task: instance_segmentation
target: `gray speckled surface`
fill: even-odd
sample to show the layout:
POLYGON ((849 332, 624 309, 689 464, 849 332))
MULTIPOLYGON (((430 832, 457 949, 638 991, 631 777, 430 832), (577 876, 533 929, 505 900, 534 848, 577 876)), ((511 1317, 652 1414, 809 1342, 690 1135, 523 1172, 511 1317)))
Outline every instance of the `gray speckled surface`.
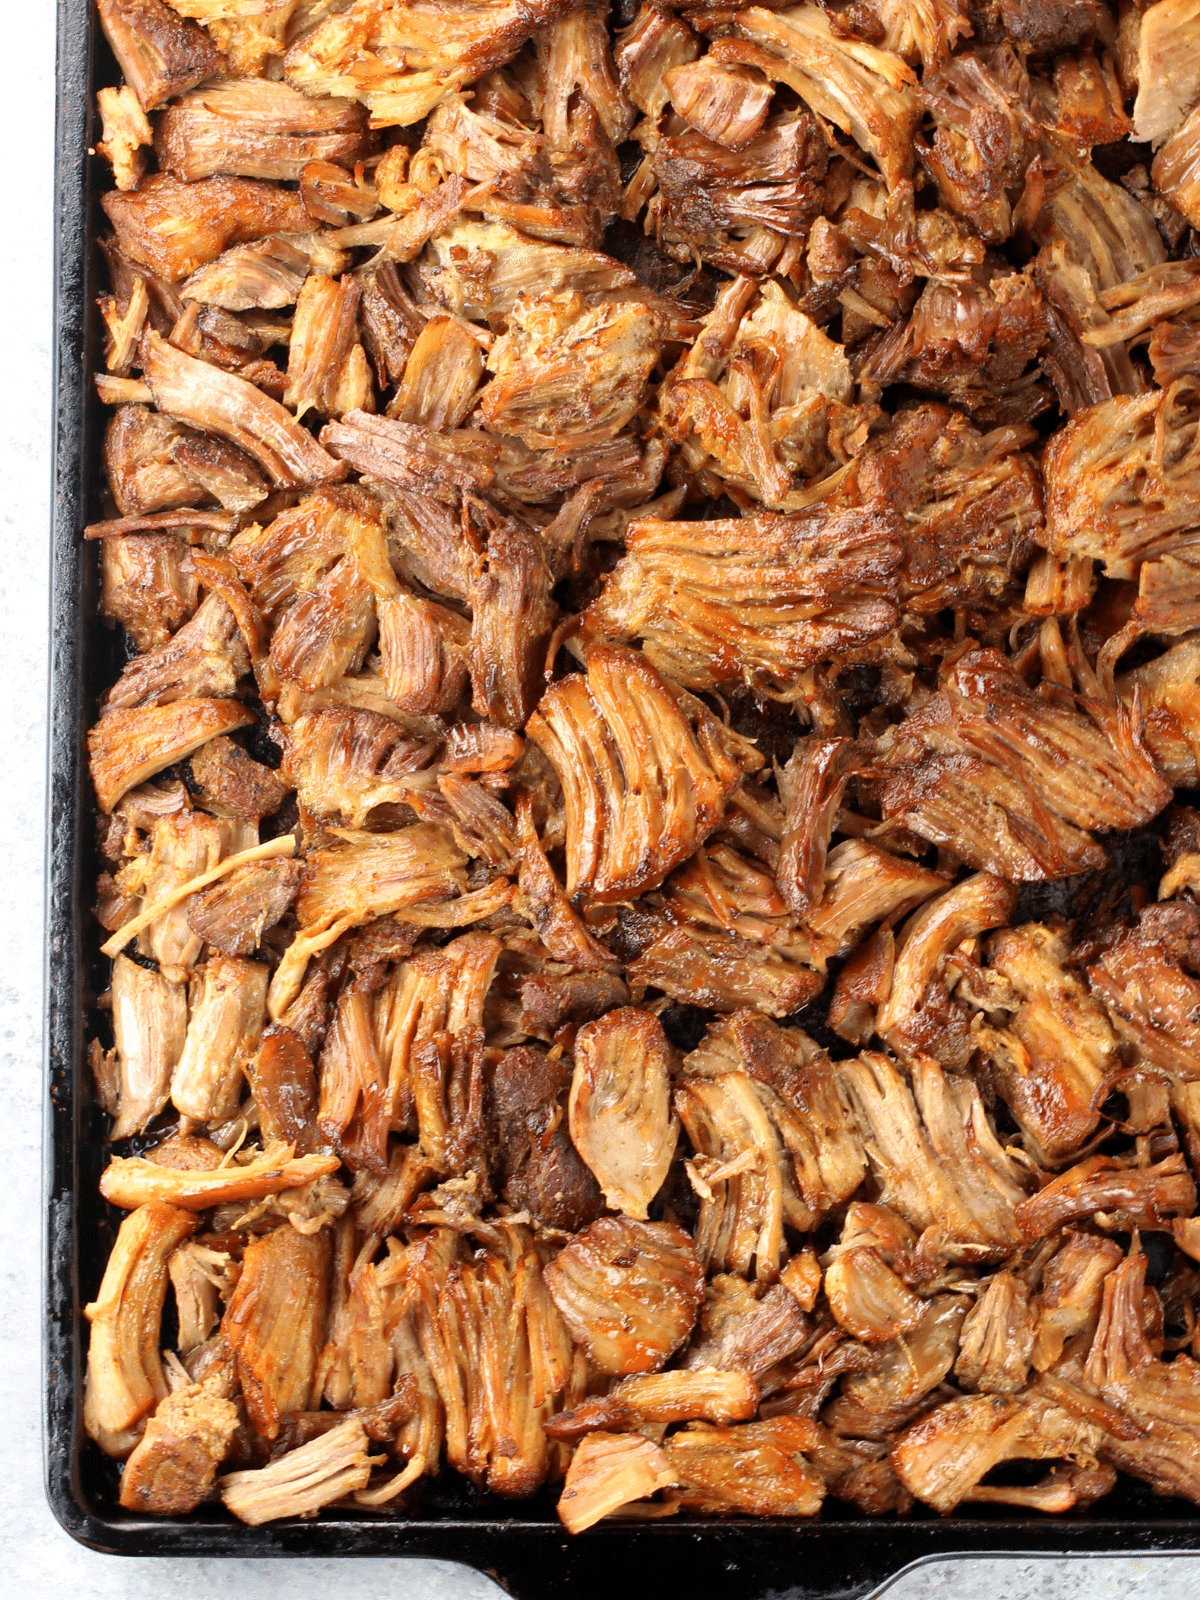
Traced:
MULTIPOLYGON (((54 0, 6 0, 4 7, 6 161, 4 211, 9 239, 0 264, 0 437, 3 441, 0 625, 5 683, 0 708, 4 865, 0 875, 0 922, 5 956, 0 965, 0 1082, 5 1088, 3 1158, 9 1201, 0 1211, 0 1410, 7 1426, 0 1456, 0 1595, 119 1597, 201 1597, 222 1588, 246 1600, 287 1592, 294 1597, 317 1596, 335 1587, 341 1600, 482 1600, 501 1593, 487 1578, 451 1564, 410 1561, 243 1562, 120 1560, 81 1549, 56 1526, 41 1489, 40 1376, 41 1036, 43 842, 50 412, 51 198, 54 85, 54 0)), ((889 1600, 1092 1600, 1110 1596, 1200 1600, 1200 1558, 1053 1560, 996 1558, 918 1565, 884 1587, 889 1600)))

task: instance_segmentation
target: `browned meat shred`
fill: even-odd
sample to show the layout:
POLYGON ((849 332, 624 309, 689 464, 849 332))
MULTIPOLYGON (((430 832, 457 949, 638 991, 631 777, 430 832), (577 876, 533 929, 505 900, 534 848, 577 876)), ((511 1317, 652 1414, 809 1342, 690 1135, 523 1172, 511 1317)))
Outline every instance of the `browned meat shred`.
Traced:
POLYGON ((554 1486, 570 1533, 612 1516, 816 1517, 827 1496, 874 1517, 1002 1504, 1021 1516, 1084 1511, 1125 1475, 1200 1505, 1200 818, 1185 801, 1200 785, 1200 30, 1194 0, 812 0, 771 6, 659 0, 95 0, 116 73, 95 103, 101 170, 96 396, 110 410, 82 544, 117 662, 86 735, 101 868, 94 901, 107 967, 86 1039, 89 1076, 111 1139, 99 1195, 124 1213, 88 1322, 85 1433, 122 1466, 120 1505, 133 1515, 190 1515, 217 1501, 250 1526, 353 1507, 389 1515, 420 1478, 455 1471, 479 1490, 519 1500, 554 1486))

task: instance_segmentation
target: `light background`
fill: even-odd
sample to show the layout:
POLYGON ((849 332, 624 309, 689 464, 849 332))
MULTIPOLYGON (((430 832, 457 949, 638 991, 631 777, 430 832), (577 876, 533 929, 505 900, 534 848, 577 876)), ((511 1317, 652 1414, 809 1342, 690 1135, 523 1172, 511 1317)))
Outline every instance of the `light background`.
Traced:
MULTIPOLYGON (((448 1563, 389 1560, 237 1562, 103 1558, 76 1545, 55 1523, 43 1494, 40 1420, 41 1300, 41 1020, 50 460, 55 0, 0 0, 0 127, 4 158, 0 186, 4 238, 0 253, 0 795, 0 1167, 5 1179, 0 1209, 0 1597, 174 1600, 210 1600, 214 1590, 253 1600, 284 1593, 292 1600, 336 1594, 339 1600, 488 1600, 501 1592, 483 1576, 448 1563)), ((976 1559, 920 1566, 884 1587, 888 1600, 1200 1600, 1200 1557, 1074 1560, 976 1559)), ((628 1600, 643 1600, 632 1570, 621 1583, 628 1600)))

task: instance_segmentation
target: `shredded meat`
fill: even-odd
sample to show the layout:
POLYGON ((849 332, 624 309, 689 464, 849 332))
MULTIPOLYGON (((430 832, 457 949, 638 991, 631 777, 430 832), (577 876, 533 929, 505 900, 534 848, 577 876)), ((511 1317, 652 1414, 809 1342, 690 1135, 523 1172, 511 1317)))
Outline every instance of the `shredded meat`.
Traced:
POLYGON ((216 1500, 247 1524, 398 1507, 421 1480, 457 1472, 479 1492, 520 1500, 558 1487, 562 1526, 689 1516, 815 1517, 828 1495, 865 1517, 1005 1505, 1016 1515, 1082 1512, 1126 1474, 1199 1504, 1200 818, 1182 799, 1200 787, 1200 18, 1196 0, 729 0, 96 0, 115 73, 99 90, 95 397, 110 409, 84 524, 82 585, 110 632, 87 739, 98 857, 86 1091, 108 1122, 98 1194, 124 1214, 89 1321, 85 1432, 119 1462, 126 1512, 205 1517, 216 1500))
POLYGON ((687 1233, 672 1224, 639 1222, 622 1217, 601 1219, 579 1233, 546 1270, 547 1286, 572 1335, 584 1346, 591 1364, 599 1371, 624 1374, 658 1370, 686 1340, 695 1323, 702 1293, 703 1273, 687 1233))

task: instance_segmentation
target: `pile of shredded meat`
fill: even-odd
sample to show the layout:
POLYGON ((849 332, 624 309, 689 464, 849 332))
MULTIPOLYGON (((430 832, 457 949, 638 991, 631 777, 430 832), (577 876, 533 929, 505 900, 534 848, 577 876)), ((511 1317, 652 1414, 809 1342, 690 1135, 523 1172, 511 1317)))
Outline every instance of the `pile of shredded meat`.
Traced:
POLYGON ((814 1516, 828 1497, 870 1514, 1001 1503, 1040 1513, 1087 1507, 1125 1475, 1200 1505, 1200 815, 1187 801, 1200 786, 1200 10, 1193 0, 825 0, 782 7, 710 0, 150 0, 96 0, 121 76, 99 93, 96 148, 107 160, 103 488, 85 539, 102 566, 101 609, 129 646, 87 737, 102 859, 95 909, 112 963, 89 1058, 113 1144, 100 1188, 120 1226, 89 1320, 86 1429, 122 1467, 120 1503, 133 1513, 182 1514, 215 1500, 252 1525, 338 1506, 411 1508, 439 1472, 513 1499, 550 1487, 572 1533, 611 1515, 814 1516))

